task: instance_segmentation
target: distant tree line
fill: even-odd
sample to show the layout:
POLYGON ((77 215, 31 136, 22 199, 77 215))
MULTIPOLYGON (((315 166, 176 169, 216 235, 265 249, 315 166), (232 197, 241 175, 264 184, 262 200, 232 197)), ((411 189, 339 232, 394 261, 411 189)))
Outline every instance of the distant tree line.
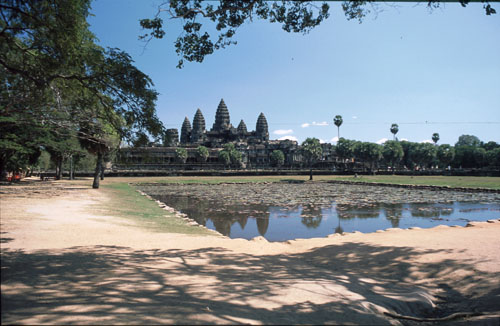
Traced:
POLYGON ((402 169, 413 170, 460 168, 492 168, 496 169, 500 168, 500 144, 493 141, 483 142, 473 135, 461 135, 454 146, 446 144, 438 145, 439 136, 436 132, 433 136, 434 143, 420 143, 407 141, 389 140, 382 144, 352 140, 340 138, 334 148, 340 162, 340 168, 344 170, 352 169, 356 161, 369 171, 374 171, 383 166, 393 171, 402 169))

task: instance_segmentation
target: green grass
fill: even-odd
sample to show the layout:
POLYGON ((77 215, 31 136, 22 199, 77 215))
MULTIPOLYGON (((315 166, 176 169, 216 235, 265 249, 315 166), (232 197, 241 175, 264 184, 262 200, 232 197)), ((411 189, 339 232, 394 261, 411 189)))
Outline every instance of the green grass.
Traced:
POLYGON ((111 195, 112 200, 104 206, 104 210, 109 212, 113 215, 129 219, 136 223, 140 227, 157 232, 163 232, 189 234, 196 235, 213 235, 215 234, 201 227, 188 225, 186 221, 168 212, 161 208, 153 201, 138 193, 133 187, 126 183, 121 182, 117 183, 113 183, 115 182, 101 186, 111 195))

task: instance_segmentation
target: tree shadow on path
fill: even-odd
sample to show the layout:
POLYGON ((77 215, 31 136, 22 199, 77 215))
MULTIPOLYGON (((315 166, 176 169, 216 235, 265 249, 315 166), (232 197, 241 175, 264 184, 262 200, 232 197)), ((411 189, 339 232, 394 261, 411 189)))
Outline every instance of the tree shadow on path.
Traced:
POLYGON ((346 324, 389 324, 402 322, 383 315, 383 311, 420 317, 438 317, 455 309, 480 310, 484 312, 499 310, 495 304, 483 305, 478 304, 498 299, 498 274, 474 273, 473 264, 446 259, 436 262, 409 263, 415 258, 424 254, 440 253, 445 250, 424 252, 405 247, 375 246, 357 243, 325 246, 301 254, 259 255, 240 254, 220 248, 207 248, 192 250, 134 250, 130 248, 111 246, 76 247, 63 250, 40 251, 28 253, 22 251, 2 250, 1 261, 1 283, 2 324, 69 324, 73 323, 96 324, 227 324, 250 323, 277 324, 346 324), (457 282, 447 278, 451 271, 462 271, 466 276, 457 282), (474 291, 464 294, 461 289, 475 283, 474 291), (451 297, 459 298, 460 304, 453 304, 451 297), (420 282, 421 278, 434 281, 420 282), (432 297, 431 292, 440 294, 432 297))

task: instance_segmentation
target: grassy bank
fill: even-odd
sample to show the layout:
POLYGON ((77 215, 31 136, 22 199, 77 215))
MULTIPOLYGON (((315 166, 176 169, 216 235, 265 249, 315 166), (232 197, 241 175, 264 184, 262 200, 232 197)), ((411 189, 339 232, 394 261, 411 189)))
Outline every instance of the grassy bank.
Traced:
POLYGON ((111 196, 112 200, 105 204, 104 210, 110 212, 112 215, 130 219, 139 226, 153 231, 199 235, 214 235, 214 233, 200 227, 188 225, 186 221, 166 211, 158 206, 155 202, 140 194, 131 186, 127 183, 123 182, 110 182, 103 185, 103 190, 111 196))

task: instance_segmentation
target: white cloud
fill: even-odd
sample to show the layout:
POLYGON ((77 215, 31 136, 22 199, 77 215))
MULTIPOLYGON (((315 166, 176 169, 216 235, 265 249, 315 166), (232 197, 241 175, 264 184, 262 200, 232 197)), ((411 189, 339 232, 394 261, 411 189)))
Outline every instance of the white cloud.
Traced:
POLYGON ((433 141, 428 139, 429 140, 424 140, 419 143, 435 143, 433 141))
POLYGON ((408 139, 404 138, 402 138, 398 140, 402 141, 408 141, 408 139))
POLYGON ((388 139, 387 138, 383 138, 381 139, 376 142, 377 144, 381 144, 385 143, 388 139))
POLYGON ((359 117, 356 116, 352 116, 352 119, 357 119, 359 117))
POLYGON ((273 131, 274 134, 279 135, 283 135, 292 134, 293 132, 293 130, 292 129, 284 130, 280 129, 282 130, 277 130, 273 131))
POLYGON ((319 139, 320 144, 323 144, 328 142, 322 139, 319 139))
POLYGON ((288 135, 286 136, 284 136, 280 138, 277 139, 279 140, 289 140, 298 141, 297 137, 288 135))
POLYGON ((320 122, 313 121, 312 123, 304 123, 300 126, 303 128, 305 128, 311 126, 328 126, 328 122, 324 121, 320 122))
POLYGON ((337 136, 333 138, 329 141, 332 143, 337 143, 339 139, 337 136))

